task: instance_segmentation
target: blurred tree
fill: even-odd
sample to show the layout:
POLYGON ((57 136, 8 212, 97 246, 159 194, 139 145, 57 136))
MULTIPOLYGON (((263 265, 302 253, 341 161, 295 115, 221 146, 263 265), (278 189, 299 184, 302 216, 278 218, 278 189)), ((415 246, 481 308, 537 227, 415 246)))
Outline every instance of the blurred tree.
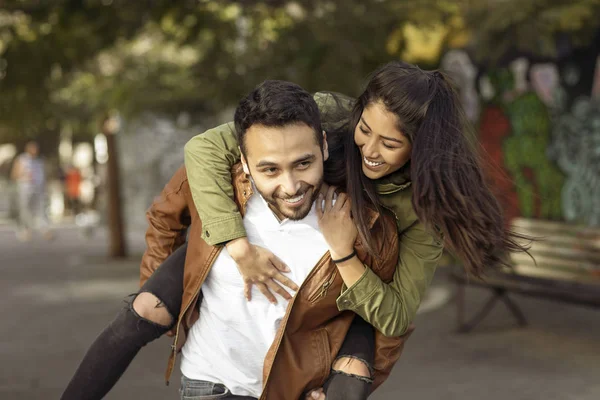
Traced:
POLYGON ((480 60, 494 62, 511 48, 546 56, 557 55, 566 36, 571 46, 583 44, 599 26, 600 0, 422 0, 418 2, 406 0, 313 0, 295 1, 139 0, 134 2, 125 0, 0 0, 0 140, 14 140, 25 137, 56 136, 66 124, 74 132, 96 133, 97 119, 109 109, 118 108, 125 117, 142 110, 158 108, 163 111, 187 109, 211 112, 235 101, 263 78, 292 79, 310 90, 330 89, 356 94, 366 75, 378 65, 392 58, 401 58, 430 67, 435 66, 440 52, 450 46, 462 46, 471 38, 471 47, 480 60))
POLYGON ((472 40, 470 45, 476 58, 481 62, 495 64, 511 51, 524 53, 543 58, 556 58, 561 56, 575 48, 588 45, 596 36, 600 27, 600 0, 490 0, 486 1, 472 0, 462 3, 462 13, 467 25, 472 31, 472 40))
POLYGON ((24 137, 34 137, 59 131, 61 123, 69 114, 69 110, 64 109, 51 100, 54 83, 102 50, 113 45, 118 39, 132 37, 149 19, 156 18, 168 7, 169 1, 142 1, 130 2, 106 0, 102 1, 48 0, 15 0, 0 2, 0 94, 0 139, 12 140, 24 137))
MULTIPOLYGON (((44 135, 58 135, 62 126, 68 125, 74 132, 97 132, 97 118, 109 109, 117 108, 126 117, 139 111, 155 108, 178 111, 183 108, 211 112, 235 101, 259 81, 268 78, 292 79, 310 90, 328 89, 356 93, 367 73, 382 62, 405 55, 404 26, 407 22, 426 29, 444 25, 458 9, 455 2, 449 0, 395 1, 378 0, 236 1, 185 1, 149 0, 132 2, 123 0, 56 0, 0 1, 0 136, 3 140, 44 135)), ((435 63, 435 57, 424 62, 435 63)))

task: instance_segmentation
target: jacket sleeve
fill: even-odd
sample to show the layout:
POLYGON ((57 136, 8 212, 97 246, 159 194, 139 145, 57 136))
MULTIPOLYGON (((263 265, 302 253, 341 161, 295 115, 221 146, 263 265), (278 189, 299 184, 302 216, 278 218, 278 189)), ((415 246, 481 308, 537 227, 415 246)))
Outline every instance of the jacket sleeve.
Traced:
POLYGON ((341 296, 337 299, 338 309, 343 310, 351 310, 355 312, 386 336, 399 336, 404 334, 413 320, 424 296, 431 282, 440 259, 443 253, 443 243, 425 229, 424 225, 418 220, 412 208, 404 207, 405 212, 391 207, 395 213, 397 220, 399 254, 392 281, 387 284, 368 267, 362 277, 350 288, 343 287, 341 296))
POLYGON ((162 263, 166 258, 185 242, 187 229, 191 223, 190 212, 188 204, 189 192, 185 168, 181 167, 175 174, 147 211, 146 215, 149 225, 145 235, 146 249, 140 265, 140 286, 142 286, 151 275, 162 263))
POLYGON ((191 194, 200 218, 203 222, 202 238, 210 245, 215 245, 246 236, 241 215, 234 200, 234 191, 231 178, 231 169, 240 159, 240 153, 232 122, 212 129, 194 137, 186 144, 184 149, 186 170, 189 178, 191 194))

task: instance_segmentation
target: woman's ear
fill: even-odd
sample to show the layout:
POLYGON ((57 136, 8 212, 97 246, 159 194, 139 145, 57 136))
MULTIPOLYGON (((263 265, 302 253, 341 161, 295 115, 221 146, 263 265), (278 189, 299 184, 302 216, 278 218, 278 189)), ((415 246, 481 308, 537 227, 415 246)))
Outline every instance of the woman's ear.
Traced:
POLYGON ((326 131, 323 130, 323 161, 326 161, 329 157, 328 147, 326 131))

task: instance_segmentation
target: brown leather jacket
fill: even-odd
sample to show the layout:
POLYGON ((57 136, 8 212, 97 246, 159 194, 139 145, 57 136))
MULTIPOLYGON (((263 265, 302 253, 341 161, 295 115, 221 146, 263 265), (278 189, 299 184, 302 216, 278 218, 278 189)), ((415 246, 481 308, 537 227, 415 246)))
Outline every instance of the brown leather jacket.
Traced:
MULTIPOLYGON (((355 314, 349 311, 340 312, 335 303, 341 290, 342 280, 328 252, 314 268, 291 301, 279 331, 265 358, 263 373, 264 387, 261 399, 276 400, 297 400, 308 390, 322 386, 329 374, 332 363, 339 350, 355 314)), ((189 329, 199 317, 200 288, 222 247, 209 245, 201 239, 202 225, 193 202, 184 167, 181 167, 147 211, 147 217, 150 225, 146 234, 147 249, 141 262, 141 285, 145 282, 155 269, 178 247, 184 243, 186 230, 190 226, 184 274, 184 290, 182 306, 166 374, 167 383, 171 374, 177 354, 183 346, 189 329)), ((398 238, 394 220, 385 216, 382 224, 374 224, 380 216, 375 214, 371 221, 372 233, 375 238, 386 237, 386 241, 378 239, 377 243, 381 260, 377 261, 368 256, 358 241, 356 247, 359 258, 387 283, 392 279, 398 255, 398 238)), ((375 337, 376 353, 374 365, 375 372, 373 390, 387 378, 394 364, 399 358, 406 340, 414 328, 402 337, 386 337, 377 331, 375 337)), ((243 215, 252 190, 250 182, 238 163, 232 171, 236 201, 243 215)))

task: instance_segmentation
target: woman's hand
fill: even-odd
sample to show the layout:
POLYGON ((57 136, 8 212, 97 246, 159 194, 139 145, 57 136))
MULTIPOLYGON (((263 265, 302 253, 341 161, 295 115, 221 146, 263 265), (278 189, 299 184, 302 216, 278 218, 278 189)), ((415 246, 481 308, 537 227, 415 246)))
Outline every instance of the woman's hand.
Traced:
POLYGON ((289 272, 289 268, 280 259, 267 249, 250 244, 247 238, 243 237, 229 242, 226 246, 230 255, 236 263, 245 283, 244 294, 247 300, 251 301, 251 293, 252 285, 256 284, 261 293, 273 304, 277 304, 277 300, 271 291, 279 294, 284 298, 288 300, 292 297, 279 283, 284 285, 295 291, 298 291, 298 286, 292 281, 280 272, 289 272))
POLYGON ((351 216, 351 199, 344 193, 340 193, 337 197, 334 205, 333 199, 336 187, 332 186, 327 189, 325 197, 321 192, 317 199, 316 211, 319 218, 319 225, 322 233, 329 246, 332 259, 337 259, 345 257, 352 253, 354 248, 354 244, 358 235, 358 231, 354 222, 351 216))
POLYGON ((317 388, 319 389, 312 390, 306 393, 305 400, 326 400, 326 396, 324 393, 322 388, 317 388))

